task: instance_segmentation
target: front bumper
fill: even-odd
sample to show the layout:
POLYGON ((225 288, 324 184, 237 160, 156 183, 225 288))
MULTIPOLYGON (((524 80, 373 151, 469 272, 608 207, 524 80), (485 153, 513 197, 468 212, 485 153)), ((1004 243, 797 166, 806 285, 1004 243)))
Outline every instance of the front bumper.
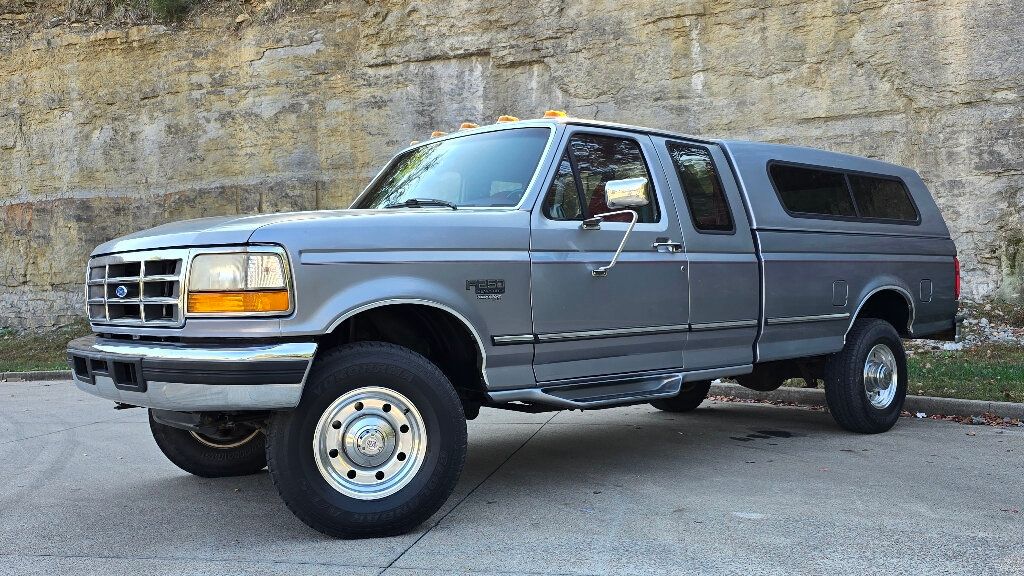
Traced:
POLYGON ((285 409, 297 406, 317 348, 316 342, 297 342, 238 345, 193 344, 111 339, 91 335, 69 342, 67 353, 73 377, 78 388, 94 395, 125 404, 172 411, 220 411, 285 409))

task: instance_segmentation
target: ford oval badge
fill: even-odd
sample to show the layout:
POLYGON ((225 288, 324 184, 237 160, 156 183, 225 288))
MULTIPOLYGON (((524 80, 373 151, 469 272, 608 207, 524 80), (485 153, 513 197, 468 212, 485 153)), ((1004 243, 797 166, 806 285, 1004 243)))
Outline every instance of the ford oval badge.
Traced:
POLYGON ((118 285, 115 290, 115 295, 119 298, 125 298, 128 293, 127 287, 123 285, 118 285))

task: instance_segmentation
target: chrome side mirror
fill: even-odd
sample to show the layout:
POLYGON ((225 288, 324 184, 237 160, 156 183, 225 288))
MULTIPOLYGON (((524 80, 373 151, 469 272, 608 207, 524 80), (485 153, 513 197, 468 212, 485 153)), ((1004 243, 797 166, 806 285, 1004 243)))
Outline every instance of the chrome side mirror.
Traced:
POLYGON ((651 202, 647 187, 649 179, 642 177, 628 179, 612 180, 605 183, 605 204, 611 211, 593 216, 581 222, 581 228, 585 230, 599 230, 602 222, 605 217, 616 215, 629 215, 631 220, 610 263, 592 270, 592 276, 601 277, 607 276, 609 270, 615 266, 640 215, 633 209, 646 206, 651 202))
POLYGON ((609 210, 616 210, 628 208, 636 208, 646 206, 650 203, 650 197, 648 191, 648 179, 643 177, 626 179, 612 180, 605 183, 605 203, 609 210))

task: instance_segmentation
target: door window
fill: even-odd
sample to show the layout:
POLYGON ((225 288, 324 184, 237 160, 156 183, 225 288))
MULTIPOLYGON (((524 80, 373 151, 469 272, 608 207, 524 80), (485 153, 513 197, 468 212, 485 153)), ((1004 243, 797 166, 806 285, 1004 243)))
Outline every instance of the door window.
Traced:
MULTIPOLYGON (((585 134, 577 134, 572 137, 561 160, 557 173, 544 202, 544 215, 552 220, 577 220, 611 211, 605 202, 605 186, 608 181, 641 177, 647 179, 651 204, 635 209, 641 223, 655 223, 660 217, 654 185, 638 143, 631 139, 585 134)), ((606 217, 608 221, 630 221, 629 215, 606 217)))
POLYGON ((544 203, 544 215, 548 218, 554 220, 579 220, 583 219, 578 189, 576 184, 568 149, 560 161, 556 175, 544 203))

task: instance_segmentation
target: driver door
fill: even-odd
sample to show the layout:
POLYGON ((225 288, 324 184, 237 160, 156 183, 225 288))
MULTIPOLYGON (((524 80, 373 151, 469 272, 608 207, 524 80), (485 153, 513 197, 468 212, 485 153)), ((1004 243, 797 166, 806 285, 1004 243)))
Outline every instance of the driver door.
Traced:
POLYGON ((550 175, 541 201, 536 204, 532 218, 531 255, 533 321, 536 337, 534 369, 538 382, 682 368, 689 319, 687 265, 676 207, 649 136, 580 126, 569 126, 554 173, 550 175), (606 217, 598 229, 583 229, 582 220, 609 211, 603 195, 608 181, 643 177, 648 180, 649 205, 637 209, 640 218, 625 242, 619 261, 603 276, 595 276, 592 271, 610 263, 627 230, 630 217, 606 217))

